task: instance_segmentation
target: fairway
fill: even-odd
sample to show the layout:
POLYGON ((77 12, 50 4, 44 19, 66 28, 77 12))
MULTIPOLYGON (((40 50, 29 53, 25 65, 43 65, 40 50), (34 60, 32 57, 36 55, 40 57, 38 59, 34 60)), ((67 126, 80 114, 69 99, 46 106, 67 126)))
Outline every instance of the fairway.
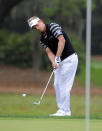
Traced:
MULTIPOLYGON (((7 119, 1 118, 0 121, 0 131, 63 131, 61 130, 66 131, 84 131, 85 129, 85 120, 83 119, 55 119, 51 118, 47 119, 7 119)), ((90 131, 102 131, 102 120, 91 120, 90 123, 90 131)))

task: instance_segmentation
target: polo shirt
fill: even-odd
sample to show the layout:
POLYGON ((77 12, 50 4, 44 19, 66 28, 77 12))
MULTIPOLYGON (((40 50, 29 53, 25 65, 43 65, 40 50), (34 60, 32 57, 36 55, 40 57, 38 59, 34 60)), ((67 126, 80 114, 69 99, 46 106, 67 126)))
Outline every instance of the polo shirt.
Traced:
POLYGON ((59 24, 53 23, 49 23, 51 24, 45 24, 46 26, 46 32, 41 32, 40 38, 40 42, 42 46, 42 47, 46 49, 47 47, 56 55, 58 47, 58 38, 57 40, 58 36, 63 35, 63 36, 65 39, 65 45, 61 55, 61 61, 63 60, 74 53, 75 53, 75 51, 72 46, 72 45, 68 36, 63 30, 59 24))

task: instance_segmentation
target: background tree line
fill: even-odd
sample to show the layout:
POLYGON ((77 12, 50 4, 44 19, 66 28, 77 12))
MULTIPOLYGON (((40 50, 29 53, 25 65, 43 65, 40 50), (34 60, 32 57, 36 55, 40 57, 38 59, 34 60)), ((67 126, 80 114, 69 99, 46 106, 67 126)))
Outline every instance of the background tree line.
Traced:
MULTIPOLYGON (((27 19, 32 16, 34 15, 38 16, 42 19, 47 23, 53 21, 59 24, 60 24, 67 34, 69 34, 71 40, 73 45, 77 51, 79 55, 79 65, 83 64, 84 60, 84 55, 85 47, 84 49, 85 37, 85 33, 86 11, 86 0, 62 0, 64 1, 56 0, 28 0, 10 0, 8 4, 8 0, 0 0, 1 13, 0 14, 0 29, 1 27, 0 36, 0 63, 3 64, 17 65, 25 67, 30 67, 34 65, 35 68, 49 69, 50 65, 46 56, 43 50, 41 50, 39 42, 39 34, 38 32, 30 31, 30 30, 27 24, 27 19)), ((92 7, 93 11, 92 18, 92 54, 94 55, 98 54, 102 54, 102 37, 101 39, 102 31, 101 29, 102 25, 102 19, 101 15, 102 9, 102 1, 100 0, 94 0, 93 3, 92 7)))

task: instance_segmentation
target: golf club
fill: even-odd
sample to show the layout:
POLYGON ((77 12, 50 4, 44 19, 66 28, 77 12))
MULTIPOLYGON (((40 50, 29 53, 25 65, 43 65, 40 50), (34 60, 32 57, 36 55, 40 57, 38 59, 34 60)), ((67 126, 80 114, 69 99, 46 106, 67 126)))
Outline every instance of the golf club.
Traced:
POLYGON ((40 105, 42 99, 48 86, 54 72, 54 70, 53 70, 48 81, 44 90, 41 96, 39 101, 37 102, 33 101, 35 102, 32 104, 36 105, 40 105))

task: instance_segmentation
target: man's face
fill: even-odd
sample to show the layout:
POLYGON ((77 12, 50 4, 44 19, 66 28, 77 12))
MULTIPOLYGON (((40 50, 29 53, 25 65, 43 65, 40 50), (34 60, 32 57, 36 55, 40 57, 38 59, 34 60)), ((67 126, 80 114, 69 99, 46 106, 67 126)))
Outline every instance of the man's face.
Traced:
POLYGON ((39 22, 32 28, 37 30, 39 31, 42 32, 46 31, 45 30, 45 23, 44 25, 43 21, 39 20, 39 22))

